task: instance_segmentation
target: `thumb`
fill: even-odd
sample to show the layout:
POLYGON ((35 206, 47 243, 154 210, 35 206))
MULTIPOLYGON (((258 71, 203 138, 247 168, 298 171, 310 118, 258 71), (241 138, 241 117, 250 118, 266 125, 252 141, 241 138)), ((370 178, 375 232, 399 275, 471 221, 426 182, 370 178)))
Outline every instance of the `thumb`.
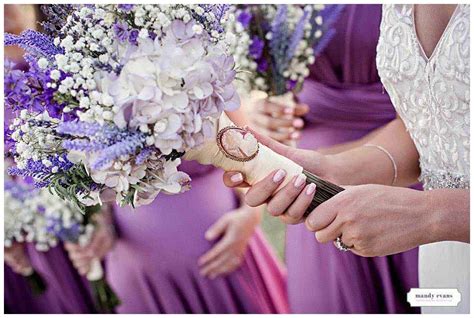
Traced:
POLYGON ((294 148, 291 148, 281 143, 280 143, 269 137, 259 133, 251 128, 247 126, 245 129, 253 134, 259 142, 271 149, 282 156, 290 158, 291 154, 291 150, 295 151, 294 150, 294 148))
POLYGON ((227 215, 224 215, 213 224, 208 229, 205 234, 205 238, 209 241, 216 239, 219 236, 224 233, 224 232, 228 225, 228 220, 227 215))

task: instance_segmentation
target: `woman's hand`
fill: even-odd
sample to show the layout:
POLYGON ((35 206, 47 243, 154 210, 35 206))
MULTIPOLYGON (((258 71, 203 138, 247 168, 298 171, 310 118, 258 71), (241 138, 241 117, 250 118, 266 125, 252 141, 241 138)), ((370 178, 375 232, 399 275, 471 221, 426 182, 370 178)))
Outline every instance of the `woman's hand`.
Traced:
MULTIPOLYGON (((305 185, 305 179, 304 175, 293 176, 292 180, 276 193, 275 192, 285 178, 287 172, 283 170, 276 170, 266 177, 252 186, 245 195, 245 202, 250 206, 258 206, 268 202, 268 211, 274 216, 280 217, 283 222, 291 224, 299 223, 305 220, 302 219, 304 213, 309 206, 317 190, 314 185, 305 185)), ((311 172, 327 180, 337 183, 338 170, 331 160, 331 156, 325 156, 315 151, 292 148, 275 141, 268 137, 251 130, 259 141, 276 152, 292 160, 311 172)), ((248 187, 248 184, 244 183, 242 174, 238 172, 225 172, 223 178, 227 187, 248 187)))
POLYGON ((332 242, 340 236, 343 243, 351 248, 352 253, 362 256, 383 256, 402 252, 424 244, 447 240, 469 242, 469 191, 460 189, 444 189, 428 191, 419 191, 406 188, 384 186, 380 185, 362 185, 349 188, 320 205, 307 217, 305 224, 309 230, 315 232, 316 239, 322 243, 332 242))
POLYGON ((294 142, 300 138, 300 131, 304 126, 303 116, 308 112, 309 108, 306 104, 283 105, 271 101, 268 99, 249 100, 246 105, 245 108, 250 124, 255 130, 273 139, 288 145, 294 144, 294 142))
POLYGON ((16 242, 14 242, 11 247, 4 247, 4 259, 6 264, 11 267, 14 272, 21 275, 24 275, 31 271, 32 267, 29 258, 26 253, 24 244, 16 242))
POLYGON ((67 242, 65 243, 65 247, 74 266, 81 275, 85 275, 90 271, 91 262, 95 259, 103 259, 108 252, 112 249, 116 239, 115 231, 112 224, 104 220, 104 216, 102 214, 98 214, 96 219, 97 223, 97 226, 89 243, 85 246, 81 246, 78 244, 67 242))
POLYGON ((210 241, 220 238, 211 249, 199 258, 198 263, 201 269, 201 274, 212 279, 218 276, 227 274, 232 272, 240 266, 242 262, 250 239, 254 233, 256 227, 260 221, 260 213, 259 209, 243 206, 235 211, 225 214, 210 227, 205 234, 205 238, 210 241))

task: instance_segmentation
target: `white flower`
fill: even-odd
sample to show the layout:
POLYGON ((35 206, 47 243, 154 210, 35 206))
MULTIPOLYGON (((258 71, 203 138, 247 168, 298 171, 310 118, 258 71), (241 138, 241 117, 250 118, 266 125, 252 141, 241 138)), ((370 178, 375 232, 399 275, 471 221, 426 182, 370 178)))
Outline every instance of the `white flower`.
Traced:
POLYGON ((60 76, 60 72, 57 70, 52 70, 50 73, 50 75, 51 79, 55 80, 59 80, 60 76))
POLYGON ((47 59, 43 58, 40 58, 37 63, 38 63, 39 68, 44 69, 49 65, 47 64, 49 64, 47 59))

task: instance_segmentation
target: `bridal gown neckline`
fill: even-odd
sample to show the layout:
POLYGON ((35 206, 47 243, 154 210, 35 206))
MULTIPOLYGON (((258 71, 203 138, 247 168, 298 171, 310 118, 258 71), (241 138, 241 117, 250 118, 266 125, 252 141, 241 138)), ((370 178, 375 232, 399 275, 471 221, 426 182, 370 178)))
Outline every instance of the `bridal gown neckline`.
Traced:
POLYGON ((425 58, 426 62, 428 63, 437 56, 436 55, 436 54, 440 45, 440 44, 445 36, 458 10, 459 6, 457 4, 451 15, 446 26, 445 27, 434 48, 432 52, 428 58, 428 56, 425 49, 422 44, 418 35, 417 28, 417 24, 415 18, 415 4, 413 4, 412 7, 411 16, 413 28, 413 31, 415 35, 416 40, 418 44, 421 55, 425 58))

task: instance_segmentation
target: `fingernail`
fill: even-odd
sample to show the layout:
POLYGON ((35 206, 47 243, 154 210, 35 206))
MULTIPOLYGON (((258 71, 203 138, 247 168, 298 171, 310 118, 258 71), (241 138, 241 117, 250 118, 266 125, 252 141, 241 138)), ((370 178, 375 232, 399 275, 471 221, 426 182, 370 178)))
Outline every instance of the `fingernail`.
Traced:
POLYGON ((233 175, 232 175, 230 179, 231 179, 231 181, 235 183, 239 183, 243 181, 243 175, 241 173, 237 173, 233 175))
POLYGON ((314 183, 312 183, 308 185, 305 192, 307 196, 308 195, 312 195, 315 192, 316 186, 314 183))
POLYGON ((284 111, 285 114, 293 114, 294 110, 291 108, 285 108, 284 111))
POLYGON ((298 128, 303 127, 304 123, 304 121, 302 119, 298 118, 297 120, 296 118, 293 122, 293 126, 298 128))
POLYGON ((298 175, 294 182, 294 186, 297 188, 298 188, 305 183, 306 179, 306 176, 303 174, 299 174, 301 175, 298 175))
POLYGON ((273 182, 277 183, 283 180, 283 179, 286 175, 286 171, 285 171, 281 169, 279 169, 275 174, 273 177, 273 182))
POLYGON ((299 138, 300 134, 299 132, 295 132, 291 133, 290 137, 293 139, 295 139, 299 138))

